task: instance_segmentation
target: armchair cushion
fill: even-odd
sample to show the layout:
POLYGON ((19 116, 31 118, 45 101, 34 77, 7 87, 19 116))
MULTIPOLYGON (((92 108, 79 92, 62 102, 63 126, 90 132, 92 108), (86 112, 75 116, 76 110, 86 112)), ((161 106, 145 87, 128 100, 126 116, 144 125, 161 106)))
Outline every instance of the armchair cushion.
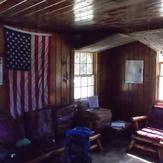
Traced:
POLYGON ((87 98, 83 98, 79 101, 79 105, 78 109, 80 121, 81 125, 85 124, 84 125, 91 128, 92 130, 99 131, 103 130, 105 123, 109 123, 111 122, 112 114, 110 109, 101 108, 99 105, 99 103, 98 96, 91 96, 87 98))
POLYGON ((79 104, 79 111, 84 111, 88 109, 92 108, 96 109, 99 108, 99 103, 98 96, 92 96, 85 98, 81 98, 79 104))
POLYGON ((79 116, 81 125, 82 125, 86 126, 90 128, 91 126, 91 129, 98 132, 98 131, 102 131, 103 130, 106 123, 110 123, 111 122, 112 114, 111 110, 109 109, 101 108, 97 108, 99 109, 92 109, 91 111, 87 111, 79 112, 79 116))
POLYGON ((151 139, 158 140, 163 140, 163 131, 155 128, 145 127, 147 128, 143 128, 135 132, 138 133, 136 134, 147 137, 151 139))
POLYGON ((99 108, 99 103, 98 96, 90 96, 89 98, 88 96, 88 101, 90 109, 91 108, 99 108))
POLYGON ((100 108, 98 109, 93 109, 94 114, 98 117, 101 122, 110 122, 112 117, 112 114, 110 109, 100 108))

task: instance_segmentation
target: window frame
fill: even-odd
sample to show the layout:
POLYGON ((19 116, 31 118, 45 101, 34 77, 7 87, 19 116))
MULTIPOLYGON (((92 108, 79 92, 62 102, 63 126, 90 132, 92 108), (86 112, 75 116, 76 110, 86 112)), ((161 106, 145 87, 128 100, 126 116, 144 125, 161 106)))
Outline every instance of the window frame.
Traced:
MULTIPOLYGON (((97 53, 95 52, 85 51, 79 50, 75 50, 74 53, 74 79, 75 81, 75 77, 89 77, 93 76, 94 84, 92 85, 93 87, 94 94, 92 95, 96 95, 97 93, 97 53), (91 53, 93 55, 92 66, 93 64, 92 70, 92 74, 80 74, 80 73, 76 75, 75 74, 75 54, 76 52, 81 53, 91 53)), ((74 100, 77 101, 81 98, 85 98, 83 97, 81 97, 81 93, 79 98, 75 98, 75 83, 73 88, 74 92, 73 90, 74 94, 74 100)), ((81 88, 81 84, 79 87, 81 88)), ((88 83, 87 86, 85 87, 88 87, 88 83)), ((79 63, 80 65, 80 62, 79 63)))
POLYGON ((157 80, 156 84, 157 82, 156 87, 156 101, 159 102, 163 103, 163 100, 160 100, 159 97, 159 93, 160 89, 159 91, 160 85, 160 77, 163 77, 163 75, 161 75, 161 65, 163 65, 163 62, 158 62, 157 73, 157 80))

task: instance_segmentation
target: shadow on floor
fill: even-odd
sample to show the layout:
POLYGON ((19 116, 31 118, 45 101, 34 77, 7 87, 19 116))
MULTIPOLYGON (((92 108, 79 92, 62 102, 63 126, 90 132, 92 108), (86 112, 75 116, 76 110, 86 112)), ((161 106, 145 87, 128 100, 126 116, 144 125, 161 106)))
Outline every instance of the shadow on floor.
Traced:
POLYGON ((127 137, 126 139, 122 138, 114 139, 112 138, 105 142, 103 142, 104 147, 103 151, 92 151, 91 154, 92 159, 92 163, 146 163, 160 163, 159 159, 157 155, 151 152, 147 152, 139 149, 134 148, 129 151, 127 151, 127 148, 130 142, 130 138, 127 137))

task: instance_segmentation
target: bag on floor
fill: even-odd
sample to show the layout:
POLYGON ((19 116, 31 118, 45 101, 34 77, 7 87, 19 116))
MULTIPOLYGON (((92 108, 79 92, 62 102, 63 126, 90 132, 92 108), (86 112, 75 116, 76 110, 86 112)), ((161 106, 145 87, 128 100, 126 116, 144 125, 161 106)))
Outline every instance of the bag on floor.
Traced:
POLYGON ((90 148, 89 138, 94 132, 89 129, 85 127, 77 127, 73 129, 68 131, 66 135, 67 136, 65 144, 65 150, 66 154, 65 163, 91 163, 92 161, 90 154, 89 148, 90 148))

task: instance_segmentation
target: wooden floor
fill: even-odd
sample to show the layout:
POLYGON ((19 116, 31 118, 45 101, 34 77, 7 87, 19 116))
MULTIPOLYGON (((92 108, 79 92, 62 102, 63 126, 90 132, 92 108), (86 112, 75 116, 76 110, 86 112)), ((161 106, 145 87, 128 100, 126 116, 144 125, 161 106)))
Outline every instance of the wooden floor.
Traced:
POLYGON ((127 148, 130 142, 130 139, 120 139, 116 140, 110 140, 110 141, 105 143, 105 145, 103 151, 92 151, 91 154, 92 159, 92 163, 143 163, 148 161, 150 163, 160 163, 160 161, 157 155, 151 152, 149 152, 143 151, 135 148, 131 149, 133 150, 127 151, 127 148))

